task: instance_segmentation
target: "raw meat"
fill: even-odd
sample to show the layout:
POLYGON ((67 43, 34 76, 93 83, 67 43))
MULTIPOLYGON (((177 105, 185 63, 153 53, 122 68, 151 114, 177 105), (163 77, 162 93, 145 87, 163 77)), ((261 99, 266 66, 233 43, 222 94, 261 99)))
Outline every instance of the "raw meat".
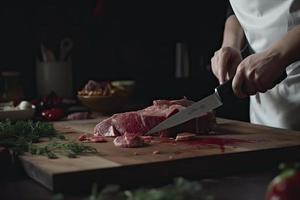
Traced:
POLYGON ((89 117, 89 113, 87 112, 74 112, 76 113, 72 113, 67 116, 67 119, 70 120, 79 120, 88 119, 89 117))
POLYGON ((128 148, 132 148, 146 146, 147 144, 143 139, 141 136, 132 134, 125 134, 121 136, 117 136, 113 141, 115 146, 119 147, 128 148))
POLYGON ((194 140, 198 137, 196 137, 196 134, 192 133, 180 133, 179 135, 178 133, 175 140, 176 142, 181 141, 187 141, 194 140))
POLYGON ((107 142, 107 141, 104 136, 97 136, 89 134, 82 134, 84 135, 80 135, 78 139, 79 141, 93 143, 100 143, 107 142))
MULTIPOLYGON (((116 114, 109 118, 100 122, 101 123, 97 124, 94 130, 94 135, 110 136, 114 137, 117 136, 121 136, 126 133, 130 135, 137 135, 142 136, 149 130, 167 118, 181 110, 192 104, 194 102, 185 98, 178 100, 159 100, 153 101, 153 105, 144 109, 136 111, 116 114)), ((206 133, 213 129, 216 125, 216 121, 215 116, 212 112, 209 112, 197 118, 175 127, 159 132, 155 135, 164 136, 172 136, 178 133, 183 132, 202 133, 206 133)))
POLYGON ((155 156, 156 155, 162 153, 158 150, 156 150, 152 152, 155 156))

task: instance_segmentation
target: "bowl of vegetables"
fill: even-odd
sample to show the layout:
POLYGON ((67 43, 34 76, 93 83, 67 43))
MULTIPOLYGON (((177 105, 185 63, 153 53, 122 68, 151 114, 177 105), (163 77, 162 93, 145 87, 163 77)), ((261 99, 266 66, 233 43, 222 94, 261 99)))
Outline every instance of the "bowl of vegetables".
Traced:
POLYGON ((81 103, 92 111, 99 112, 105 114, 110 114, 121 111, 123 107, 127 104, 131 93, 131 91, 126 88, 121 86, 117 84, 116 85, 109 81, 101 82, 90 80, 84 87, 82 90, 78 91, 77 97, 81 103))

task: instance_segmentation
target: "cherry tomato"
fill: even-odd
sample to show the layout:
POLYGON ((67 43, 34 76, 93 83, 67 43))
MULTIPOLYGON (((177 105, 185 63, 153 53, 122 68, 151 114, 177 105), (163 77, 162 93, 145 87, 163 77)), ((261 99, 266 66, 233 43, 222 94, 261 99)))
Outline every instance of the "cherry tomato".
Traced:
POLYGON ((43 110, 41 114, 43 119, 49 121, 55 121, 60 119, 63 118, 65 114, 63 109, 61 108, 50 108, 52 109, 43 110))

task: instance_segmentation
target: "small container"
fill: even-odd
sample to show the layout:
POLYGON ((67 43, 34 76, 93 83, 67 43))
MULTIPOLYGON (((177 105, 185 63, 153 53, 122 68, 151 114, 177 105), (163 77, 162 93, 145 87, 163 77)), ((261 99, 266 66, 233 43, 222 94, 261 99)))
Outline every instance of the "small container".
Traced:
POLYGON ((58 61, 57 62, 53 61, 54 62, 37 62, 36 69, 36 76, 37 92, 40 97, 43 96, 49 95, 51 92, 55 92, 56 95, 63 97, 72 97, 72 88, 73 90, 72 83, 72 65, 71 61, 62 62, 58 61))
POLYGON ((1 101, 3 102, 14 101, 12 102, 17 103, 19 102, 24 98, 24 94, 22 86, 20 79, 20 73, 15 71, 6 71, 1 73, 1 84, 2 86, 1 91, 2 89, 1 96, 1 101))

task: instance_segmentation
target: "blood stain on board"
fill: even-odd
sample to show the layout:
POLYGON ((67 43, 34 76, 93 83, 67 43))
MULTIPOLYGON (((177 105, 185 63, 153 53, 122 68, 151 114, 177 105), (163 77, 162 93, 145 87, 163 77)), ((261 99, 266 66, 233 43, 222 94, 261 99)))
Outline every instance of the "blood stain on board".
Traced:
POLYGON ((202 149, 206 147, 211 145, 218 146, 223 154, 225 152, 225 148, 226 146, 237 147, 237 144, 242 143, 251 143, 256 141, 254 140, 244 140, 240 139, 224 138, 211 137, 199 138, 200 137, 191 139, 193 140, 183 141, 177 141, 173 138, 158 138, 154 137, 156 138, 152 138, 151 142, 152 144, 157 143, 166 143, 174 145, 179 144, 186 144, 195 146, 198 148, 202 149))
POLYGON ((191 145, 199 146, 216 145, 220 147, 221 152, 225 152, 225 146, 236 146, 236 144, 241 143, 250 142, 252 141, 238 139, 220 138, 208 137, 210 138, 203 138, 195 140, 187 141, 183 141, 183 143, 191 145))

